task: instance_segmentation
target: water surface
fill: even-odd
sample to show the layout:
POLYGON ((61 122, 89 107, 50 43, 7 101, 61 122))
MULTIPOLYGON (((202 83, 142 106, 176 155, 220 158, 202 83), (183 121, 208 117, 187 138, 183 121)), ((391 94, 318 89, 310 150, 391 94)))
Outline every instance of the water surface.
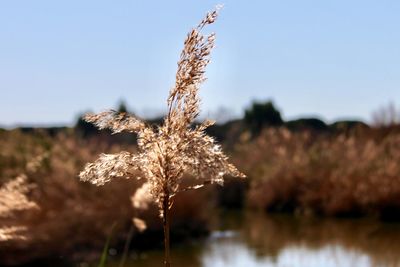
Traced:
MULTIPOLYGON (((299 218, 287 215, 266 215, 262 213, 222 213, 210 237, 204 240, 178 246, 172 246, 172 262, 174 267, 269 267, 391 267, 400 266, 400 224, 393 224, 383 223, 370 219, 333 219, 299 218)), ((154 251, 132 253, 125 267, 143 267, 162 266, 163 258, 163 251, 154 251)))

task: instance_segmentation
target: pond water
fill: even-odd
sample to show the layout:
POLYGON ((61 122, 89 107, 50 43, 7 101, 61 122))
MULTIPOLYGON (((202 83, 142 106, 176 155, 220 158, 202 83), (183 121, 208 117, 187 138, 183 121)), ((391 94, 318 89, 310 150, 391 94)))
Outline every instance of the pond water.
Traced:
MULTIPOLYGON (((383 223, 370 219, 333 219, 299 218, 287 215, 267 215, 260 213, 222 213, 211 236, 204 240, 179 246, 172 246, 172 267, 179 267, 286 267, 391 267, 400 266, 400 224, 393 224, 383 223)), ((145 252, 131 254, 124 267, 142 267, 163 266, 163 251, 147 251, 145 252)), ((109 265, 113 267, 118 266, 116 262, 109 265)))

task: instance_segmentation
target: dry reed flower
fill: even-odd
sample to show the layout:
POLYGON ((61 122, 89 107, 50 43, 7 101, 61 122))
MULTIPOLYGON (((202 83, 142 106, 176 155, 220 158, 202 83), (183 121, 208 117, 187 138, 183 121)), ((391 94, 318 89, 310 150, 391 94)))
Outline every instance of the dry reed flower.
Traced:
POLYGON ((137 229, 141 232, 144 232, 142 231, 146 230, 147 226, 144 220, 137 218, 133 218, 133 223, 137 229))
POLYGON ((25 231, 27 231, 27 227, 23 226, 11 226, 7 227, 0 227, 0 242, 2 242, 14 240, 25 240, 26 238, 24 234, 25 231))
POLYGON ((153 198, 150 192, 149 187, 150 189, 150 185, 149 183, 145 183, 142 187, 138 188, 135 193, 131 198, 132 204, 134 208, 143 210, 147 210, 149 207, 149 202, 150 204, 153 200, 153 198))
POLYGON ((179 58, 175 85, 170 91, 167 103, 168 107, 168 112, 163 125, 154 129, 138 119, 126 113, 119 113, 111 110, 96 114, 89 114, 84 117, 86 121, 93 123, 101 129, 109 128, 114 134, 124 131, 137 133, 139 153, 135 155, 125 152, 113 155, 101 155, 97 161, 87 164, 80 174, 80 179, 98 185, 102 185, 115 177, 132 177, 133 173, 140 172, 146 180, 143 186, 133 199, 134 205, 141 206, 144 202, 138 199, 141 196, 149 200, 149 195, 158 205, 164 226, 166 258, 165 265, 170 267, 169 258, 169 219, 168 212, 173 202, 172 198, 179 192, 199 188, 205 184, 223 184, 225 174, 238 177, 246 177, 229 163, 227 157, 212 137, 206 135, 205 129, 214 123, 208 120, 196 127, 192 126, 200 111, 200 100, 198 94, 199 86, 205 79, 205 69, 210 61, 210 53, 214 45, 215 37, 213 33, 207 36, 201 34, 202 29, 217 19, 219 6, 213 11, 208 13, 198 26, 190 31, 185 40, 183 49, 179 58), (202 180, 197 186, 189 187, 182 187, 181 183, 184 173, 189 173, 202 180))
POLYGON ((0 189, 0 217, 9 217, 13 215, 17 211, 32 209, 37 209, 38 207, 36 203, 28 199, 26 195, 31 189, 31 185, 28 184, 26 175, 21 175, 16 178, 10 181, 3 185, 0 189))
MULTIPOLYGON (((31 190, 32 187, 33 186, 27 183, 27 177, 25 174, 21 174, 21 175, 3 185, 0 189, 0 218, 7 218, 12 217, 18 211, 37 209, 39 208, 36 203, 28 199, 26 194, 31 190)), ((0 242, 8 241, 13 240, 25 240, 24 232, 28 229, 24 226, 18 226, 14 225, 12 226, 0 226, 0 242)))

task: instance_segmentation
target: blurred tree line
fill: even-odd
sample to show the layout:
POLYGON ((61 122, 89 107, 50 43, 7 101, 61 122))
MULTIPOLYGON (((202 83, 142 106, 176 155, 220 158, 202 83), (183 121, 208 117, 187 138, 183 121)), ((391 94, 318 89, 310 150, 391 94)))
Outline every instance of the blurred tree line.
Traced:
MULTIPOLYGON (((265 129, 270 128, 285 127, 294 132, 299 131, 328 132, 348 131, 357 128, 369 128, 369 125, 361 121, 351 120, 338 121, 331 124, 328 124, 319 118, 312 117, 285 121, 282 117, 281 111, 276 106, 273 101, 268 100, 264 102, 255 101, 245 110, 243 118, 228 121, 224 123, 212 126, 207 130, 208 134, 212 135, 219 141, 227 142, 228 146, 235 143, 243 132, 249 132, 251 137, 255 138, 265 129)), ((81 115, 76 122, 75 129, 76 133, 82 137, 89 137, 100 133, 96 127, 89 123, 85 122, 81 115)), ((135 139, 131 135, 122 133, 110 138, 110 141, 134 143, 135 139)), ((127 112, 134 114, 127 107, 125 102, 121 101, 116 110, 120 112, 127 112)), ((147 120, 149 124, 157 125, 163 121, 161 116, 158 118, 147 120)), ((111 135, 107 132, 103 130, 104 138, 111 135)))

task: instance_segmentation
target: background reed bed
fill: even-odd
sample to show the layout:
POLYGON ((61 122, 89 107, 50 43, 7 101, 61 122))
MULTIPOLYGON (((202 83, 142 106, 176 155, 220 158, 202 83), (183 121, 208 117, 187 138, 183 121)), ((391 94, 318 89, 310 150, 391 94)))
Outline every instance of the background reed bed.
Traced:
MULTIPOLYGON (((267 127, 257 136, 252 138, 244 122, 237 121, 215 126, 208 131, 219 138, 234 163, 250 177, 246 181, 227 179, 225 187, 215 187, 182 193, 172 210, 174 218, 171 228, 172 242, 179 242, 191 236, 205 236, 209 231, 213 219, 206 216, 208 211, 214 207, 225 208, 259 209, 269 212, 282 212, 305 215, 353 217, 358 216, 371 216, 386 220, 398 220, 400 211, 400 189, 398 159, 400 155, 400 128, 394 125, 375 128, 361 126, 343 130, 318 131, 310 129, 290 130, 284 127, 267 127)), ((144 233, 134 232, 132 248, 162 246, 162 229, 159 224, 157 208, 153 206, 148 210, 133 209, 129 198, 142 183, 132 180, 120 179, 106 187, 99 188, 78 182, 77 175, 85 162, 94 160, 100 152, 112 153, 124 149, 135 151, 135 138, 120 134, 115 135, 86 131, 80 126, 74 129, 61 129, 55 132, 45 129, 1 131, 0 173, 3 184, 26 170, 26 164, 41 153, 47 155, 37 172, 28 176, 28 182, 36 185, 28 195, 29 199, 37 203, 42 209, 20 214, 13 218, 7 218, 7 224, 28 225, 27 239, 0 243, 2 264, 29 261, 34 259, 55 257, 68 254, 74 259, 95 258, 101 250, 113 222, 117 222, 116 236, 111 245, 121 249, 126 237, 133 216, 144 217, 149 227, 144 233), (33 246, 43 248, 31 250, 33 246), (16 253, 24 256, 15 257, 16 253)))
MULTIPOLYGON (((133 151, 137 148, 126 143, 122 145, 123 136, 106 137, 101 135, 93 138, 82 138, 70 129, 52 136, 40 130, 27 133, 17 130, 0 132, 0 144, 2 148, 0 160, 2 183, 10 180, 18 173, 24 172, 27 161, 39 154, 47 154, 40 169, 28 177, 28 182, 36 185, 29 194, 29 199, 36 202, 40 209, 29 212, 25 212, 16 217, 6 218, 0 218, 0 225, 25 225, 27 229, 24 240, 16 239, 0 242, 0 265, 13 265, 36 260, 50 261, 57 259, 61 256, 68 255, 67 260, 97 260, 111 229, 111 224, 116 223, 113 240, 111 246, 121 252, 127 234, 132 223, 131 218, 139 213, 149 221, 148 232, 141 234, 136 230, 133 235, 132 247, 141 248, 150 247, 157 247, 162 245, 162 227, 159 223, 158 212, 155 206, 145 212, 133 209, 130 197, 141 184, 134 180, 128 180, 122 179, 102 188, 94 187, 78 181, 77 176, 84 163, 95 159, 100 152, 113 152, 130 146, 133 151), (154 242, 150 244, 144 241, 150 238, 154 242)), ((192 234, 196 236, 203 236, 208 233, 209 222, 206 213, 213 205, 209 194, 206 190, 199 192, 184 192, 180 198, 180 202, 189 204, 184 206, 177 204, 172 211, 176 219, 171 225, 172 241, 181 241, 189 238, 192 234)))
MULTIPOLYGON (((267 127, 253 139, 243 122, 230 122, 225 125, 214 126, 209 131, 216 133, 234 163, 248 175, 246 181, 227 179, 225 187, 215 187, 194 191, 183 192, 173 206, 174 219, 171 226, 172 242, 180 242, 193 236, 202 237, 208 233, 214 219, 206 215, 214 208, 227 208, 258 209, 269 212, 286 212, 300 215, 353 217, 358 216, 371 216, 386 220, 399 220, 399 197, 400 191, 398 159, 400 155, 400 131, 398 126, 387 126, 378 128, 358 127, 336 131, 290 130, 284 127, 267 127)), ((162 229, 159 223, 157 207, 153 206, 148 210, 133 209, 130 197, 141 184, 134 180, 120 179, 106 187, 98 188, 78 181, 77 175, 85 162, 94 160, 100 152, 112 153, 125 148, 135 152, 134 136, 128 138, 123 134, 111 135, 103 133, 88 134, 79 127, 74 129, 62 129, 55 132, 41 129, 30 131, 23 130, 1 131, 0 173, 2 183, 12 180, 15 176, 26 171, 27 162, 38 155, 47 154, 37 172, 28 176, 28 182, 36 185, 28 195, 29 199, 37 203, 41 209, 26 213, 24 212, 13 218, 1 219, 2 224, 25 225, 29 228, 26 240, 14 240, 0 243, 1 264, 29 262, 35 259, 56 258, 60 255, 70 255, 72 260, 96 260, 113 223, 117 222, 116 235, 111 245, 121 251, 133 217, 138 216, 146 220, 148 228, 143 234, 135 230, 131 247, 146 248, 162 246, 162 229)))
POLYGON ((238 165, 246 170, 251 178, 250 188, 248 192, 248 205, 270 211, 279 211, 304 214, 310 214, 334 216, 354 216, 371 215, 386 219, 398 219, 400 208, 400 168, 398 161, 400 154, 400 136, 398 127, 387 128, 356 128, 351 131, 335 133, 325 133, 309 131, 292 132, 285 128, 268 129, 251 142, 245 142, 239 146, 237 154, 240 159, 238 165))

